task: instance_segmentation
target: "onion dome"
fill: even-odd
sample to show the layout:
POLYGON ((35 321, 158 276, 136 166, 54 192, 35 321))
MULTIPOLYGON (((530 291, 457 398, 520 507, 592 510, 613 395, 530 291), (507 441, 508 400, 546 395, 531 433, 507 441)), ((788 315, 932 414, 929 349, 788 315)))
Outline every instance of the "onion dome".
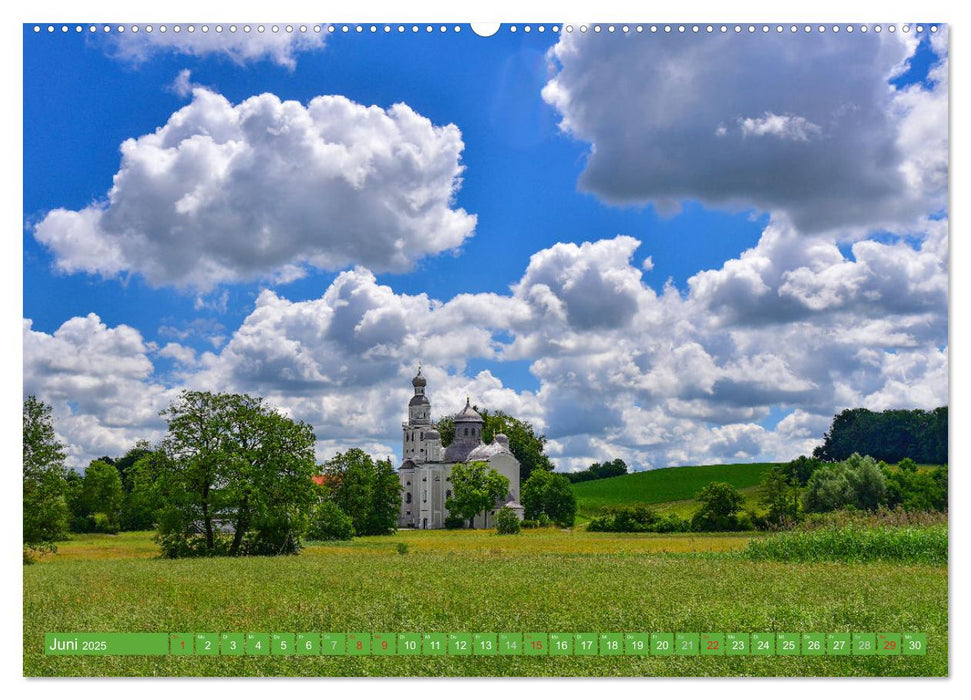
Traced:
POLYGON ((426 440, 436 440, 441 441, 441 435, 434 426, 433 428, 425 432, 425 436, 426 440))
POLYGON ((417 375, 413 378, 412 383, 414 388, 422 387, 426 386, 427 382, 421 371, 420 365, 419 367, 417 375))
POLYGON ((424 405, 430 405, 429 399, 423 394, 416 394, 411 398, 409 402, 409 406, 424 405))
POLYGON ((468 396, 465 408, 454 416, 454 423, 484 423, 483 417, 472 408, 468 396))
POLYGON ((508 449, 509 445, 509 440, 508 436, 501 432, 495 434, 493 442, 502 445, 508 449))

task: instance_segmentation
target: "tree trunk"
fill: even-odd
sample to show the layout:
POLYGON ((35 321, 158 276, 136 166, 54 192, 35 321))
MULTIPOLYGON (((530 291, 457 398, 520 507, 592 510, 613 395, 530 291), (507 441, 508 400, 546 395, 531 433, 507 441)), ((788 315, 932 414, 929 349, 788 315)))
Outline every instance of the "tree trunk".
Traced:
POLYGON ((244 498, 240 508, 240 513, 235 524, 235 530, 233 540, 228 553, 231 556, 235 556, 238 552, 241 545, 242 539, 248 526, 248 494, 244 498))

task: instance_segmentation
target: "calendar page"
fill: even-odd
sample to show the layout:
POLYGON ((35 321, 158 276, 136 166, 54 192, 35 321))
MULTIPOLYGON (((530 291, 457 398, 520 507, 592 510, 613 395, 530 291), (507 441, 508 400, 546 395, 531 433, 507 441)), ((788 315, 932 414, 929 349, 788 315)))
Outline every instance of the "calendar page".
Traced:
POLYGON ((584 677, 941 677, 949 675, 948 554, 949 260, 947 23, 353 22, 172 22, 23 24, 23 676, 584 677))

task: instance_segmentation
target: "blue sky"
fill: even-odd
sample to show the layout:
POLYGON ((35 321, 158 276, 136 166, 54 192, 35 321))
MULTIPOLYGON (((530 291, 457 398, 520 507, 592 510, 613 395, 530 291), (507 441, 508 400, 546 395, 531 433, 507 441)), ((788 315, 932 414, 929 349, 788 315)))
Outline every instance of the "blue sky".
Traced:
MULTIPOLYGON (((503 31, 487 39, 464 32, 329 34, 316 45, 284 42, 264 51, 207 45, 199 34, 181 45, 144 36, 36 32, 24 26, 24 266, 25 388, 54 403, 60 432, 77 462, 161 435, 157 411, 183 386, 259 392, 317 428, 319 455, 353 445, 394 454, 410 369, 423 358, 441 415, 463 394, 532 420, 548 434, 561 469, 620 455, 640 469, 689 462, 793 457, 819 438, 833 412, 849 404, 881 407, 946 404, 946 44, 941 36, 906 42, 884 37, 618 37, 503 31), (398 103, 431 124, 408 146, 423 154, 404 181, 392 159, 385 174, 369 160, 369 179, 386 178, 395 197, 435 196, 418 226, 401 222, 404 255, 392 260, 380 239, 399 218, 369 219, 384 190, 367 191, 363 204, 341 204, 339 195, 257 169, 218 185, 244 205, 263 189, 328 199, 325 220, 257 207, 220 232, 221 214, 196 231, 199 269, 182 279, 170 262, 154 268, 147 257, 166 258, 185 219, 170 191, 180 180, 154 181, 150 135, 179 117, 208 139, 214 124, 266 92, 278 100, 259 107, 271 113, 289 99, 307 108, 317 96, 334 95, 389 116, 398 103), (824 367, 799 343, 840 331, 863 329, 876 359, 842 346, 824 367), (232 243, 260 235, 290 264, 270 269, 232 243), (895 290, 884 284, 889 270, 915 270, 920 278, 895 290), (360 313, 337 338, 336 313, 360 306, 360 313), (355 238, 373 240, 371 257, 346 254, 355 238), (124 418, 122 386, 145 393, 124 418), (58 366, 48 353, 89 358, 83 365, 58 366), (136 176, 119 149, 128 138, 140 168, 136 176), (354 416, 361 401, 379 402, 371 421, 354 416), (667 62, 694 78, 673 82, 661 68, 667 62), (345 207, 354 226, 332 233, 345 207), (308 316, 322 324, 311 333, 294 319, 308 316), (911 139, 922 138, 922 157, 913 157, 911 139), (116 174, 129 173, 109 202, 116 174), (102 222, 81 229, 85 211, 102 222), (821 94, 806 104, 805 84, 821 94)), ((344 136, 355 147, 393 149, 413 135, 396 115, 397 135, 344 136)), ((162 135, 191 177, 215 177, 217 166, 162 135)), ((335 168, 323 156, 300 167, 335 168)), ((345 133, 341 124, 317 124, 328 133, 345 133)))

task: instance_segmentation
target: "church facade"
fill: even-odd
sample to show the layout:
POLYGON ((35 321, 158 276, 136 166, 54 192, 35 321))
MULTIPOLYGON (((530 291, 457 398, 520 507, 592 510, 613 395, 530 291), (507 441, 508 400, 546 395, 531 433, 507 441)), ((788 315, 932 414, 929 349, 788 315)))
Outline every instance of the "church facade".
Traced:
POLYGON ((496 511, 503 506, 509 507, 522 520, 524 508, 519 504, 520 486, 520 464, 509 448, 507 436, 498 432, 490 444, 485 444, 482 439, 484 420, 471 406, 467 398, 466 407, 454 416, 455 437, 448 447, 443 447, 441 435, 431 420, 431 405, 426 392, 427 382, 420 369, 412 381, 414 394, 408 405, 408 421, 402 424, 403 432, 402 462, 398 472, 402 493, 398 526, 404 528, 433 529, 443 528, 448 511, 444 503, 452 496, 451 471, 454 464, 475 461, 484 462, 509 480, 509 490, 505 497, 499 500, 494 508, 476 516, 473 525, 477 528, 492 528, 496 511))

